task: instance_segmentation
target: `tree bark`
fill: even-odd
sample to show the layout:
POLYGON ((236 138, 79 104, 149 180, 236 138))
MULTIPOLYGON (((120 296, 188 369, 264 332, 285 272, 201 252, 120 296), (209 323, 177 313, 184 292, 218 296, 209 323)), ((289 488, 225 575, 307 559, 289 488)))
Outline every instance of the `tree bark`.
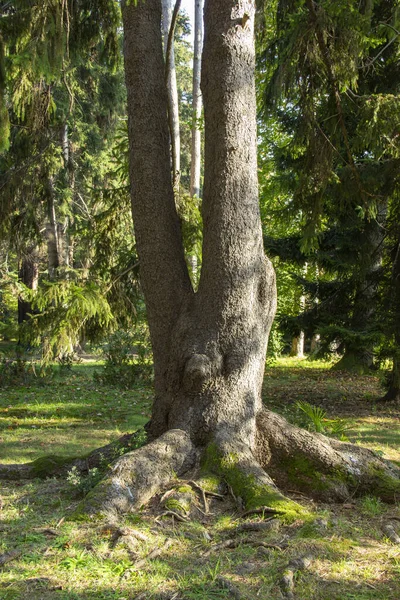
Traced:
POLYGON ((400 401, 400 239, 399 239, 395 255, 392 274, 392 279, 393 301, 392 305, 394 324, 395 352, 393 358, 393 368, 390 378, 389 389, 381 401, 400 401))
POLYGON ((155 436, 167 430, 168 405, 171 401, 167 383, 171 349, 171 337, 179 316, 192 299, 193 292, 185 261, 178 216, 176 210, 170 172, 169 137, 167 114, 167 91, 165 86, 161 31, 161 0, 147 0, 136 5, 132 2, 123 6, 125 74, 128 98, 128 118, 130 153, 130 170, 132 210, 136 241, 140 259, 140 278, 146 302, 154 360, 155 380, 155 414, 153 420, 153 431, 155 436))
POLYGON ((59 245, 58 228, 55 205, 55 194, 53 177, 49 176, 47 184, 47 198, 48 222, 46 225, 46 232, 48 256, 48 271, 49 279, 52 280, 56 279, 57 270, 60 264, 59 255, 59 245))
MULTIPOLYGON (((19 280, 28 288, 32 290, 36 290, 38 285, 39 277, 39 259, 37 246, 35 245, 27 249, 22 258, 19 273, 19 280)), ((28 320, 30 315, 32 312, 32 307, 30 303, 19 296, 18 301, 18 323, 20 324, 28 320)))
POLYGON ((191 197, 195 196, 200 197, 201 158, 201 131, 199 123, 202 111, 201 82, 201 56, 203 41, 203 0, 195 0, 194 44, 193 69, 193 80, 192 125, 191 160, 191 170, 190 193, 191 197))
MULTIPOLYGON (((173 7, 172 0, 162 0, 162 21, 163 33, 166 76, 168 100, 168 117, 169 121, 172 162, 172 179, 174 191, 177 195, 179 192, 180 170, 180 125, 178 95, 176 71, 175 63, 174 38, 175 22, 173 22, 173 7)), ((176 0, 179 2, 178 9, 180 4, 180 0, 176 0)))

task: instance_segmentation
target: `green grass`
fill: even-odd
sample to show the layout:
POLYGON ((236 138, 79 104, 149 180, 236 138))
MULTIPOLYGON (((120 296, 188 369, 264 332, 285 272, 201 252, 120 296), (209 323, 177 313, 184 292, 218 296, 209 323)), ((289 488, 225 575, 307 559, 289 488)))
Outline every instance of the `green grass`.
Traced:
POLYGON ((107 443, 126 432, 133 431, 144 425, 149 420, 152 392, 148 387, 140 385, 129 391, 103 385, 95 382, 92 377, 96 367, 92 365, 77 365, 72 372, 61 376, 56 376, 49 381, 39 381, 15 387, 0 388, 0 463, 20 463, 30 461, 47 454, 66 455, 80 455, 107 443))
MULTIPOLYGON (((228 600, 233 595, 220 584, 220 577, 227 579, 239 589, 244 600, 262 598, 281 599, 279 581, 290 560, 300 556, 311 555, 311 568, 295 574, 295 596, 301 600, 398 600, 400 596, 400 548, 387 540, 381 526, 392 516, 400 517, 400 506, 387 506, 372 496, 357 500, 349 499, 345 505, 319 505, 297 496, 293 498, 317 516, 314 521, 298 519, 276 531, 239 534, 235 530, 242 521, 237 519, 234 502, 228 493, 224 502, 210 499, 210 516, 199 514, 189 523, 174 523, 166 517, 158 526, 154 519, 162 510, 157 499, 137 513, 125 517, 121 524, 142 531, 148 541, 133 540, 130 546, 124 537, 114 548, 110 532, 102 529, 100 522, 69 520, 80 499, 75 489, 65 478, 27 482, 1 482, 0 495, 4 506, 0 511, 0 554, 17 549, 22 553, 0 569, 0 600, 132 600, 140 595, 147 600, 162 600, 176 596, 181 600, 228 600), (163 550, 160 555, 137 570, 134 563, 156 548, 163 550), (243 541, 236 548, 208 551, 215 545, 227 539, 243 541), (257 548, 257 541, 283 546, 282 550, 257 548), (174 542, 167 550, 165 545, 169 538, 174 542), (243 543, 251 538, 253 544, 243 543)), ((71 373, 54 379, 0 390, 0 461, 10 463, 31 460, 47 454, 73 455, 85 453, 143 425, 149 418, 152 390, 142 384, 129 391, 97 384, 92 377, 95 365, 74 366, 71 373)), ((347 436, 399 461, 399 411, 374 402, 381 392, 379 378, 347 376, 329 371, 327 364, 286 359, 266 371, 264 399, 269 407, 279 410, 296 423, 303 413, 296 408, 296 401, 306 401, 325 410, 329 419, 344 419, 353 425, 347 436)), ((392 521, 399 532, 400 522, 392 521)))

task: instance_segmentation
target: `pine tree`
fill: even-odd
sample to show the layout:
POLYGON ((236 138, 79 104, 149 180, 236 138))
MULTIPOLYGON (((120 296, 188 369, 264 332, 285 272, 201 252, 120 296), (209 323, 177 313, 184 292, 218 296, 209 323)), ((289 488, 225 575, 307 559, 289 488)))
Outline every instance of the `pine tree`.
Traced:
POLYGON ((374 345, 379 336, 375 317, 377 306, 388 202, 397 189, 398 145, 392 118, 398 108, 399 76, 393 71, 399 41, 394 33, 398 16, 395 2, 346 3, 340 2, 313 2, 307 0, 306 4, 278 2, 275 34, 260 41, 260 70, 264 83, 264 118, 277 120, 274 159, 277 176, 274 183, 287 195, 287 207, 292 214, 297 214, 300 236, 299 244, 306 260, 315 262, 321 275, 326 272, 327 285, 319 281, 320 294, 325 286, 327 295, 314 308, 314 326, 324 330, 327 339, 340 339, 345 354, 339 366, 361 370, 370 367, 374 345), (301 64, 300 70, 292 67, 301 64))

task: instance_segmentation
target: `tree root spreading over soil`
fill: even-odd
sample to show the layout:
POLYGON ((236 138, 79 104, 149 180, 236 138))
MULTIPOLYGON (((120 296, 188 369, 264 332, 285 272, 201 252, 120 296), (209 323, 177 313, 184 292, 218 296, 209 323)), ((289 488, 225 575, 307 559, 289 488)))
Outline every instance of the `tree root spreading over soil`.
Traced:
MULTIPOLYGON (((115 442, 93 452, 85 458, 61 459, 54 457, 42 458, 26 465, 0 465, 0 478, 7 479, 65 475, 73 466, 83 473, 106 459, 111 462, 103 479, 93 488, 82 502, 80 510, 89 514, 117 515, 137 510, 175 478, 190 474, 195 469, 201 472, 214 474, 228 485, 237 500, 242 503, 247 515, 260 513, 277 515, 289 521, 307 517, 307 510, 279 491, 288 489, 308 494, 315 499, 330 501, 344 501, 356 495, 372 494, 386 501, 394 501, 400 493, 400 469, 367 449, 295 427, 277 414, 265 410, 257 417, 258 435, 255 452, 239 441, 219 434, 206 448, 197 449, 184 430, 171 430, 141 448, 129 451, 135 441, 135 435, 126 435, 115 442), (126 454, 116 457, 127 449, 126 454)), ((207 493, 220 498, 218 490, 206 490, 191 478, 182 483, 201 495, 204 510, 197 507, 204 515, 208 512, 207 493)), ((163 516, 172 516, 179 520, 186 520, 186 515, 167 505, 163 516)))

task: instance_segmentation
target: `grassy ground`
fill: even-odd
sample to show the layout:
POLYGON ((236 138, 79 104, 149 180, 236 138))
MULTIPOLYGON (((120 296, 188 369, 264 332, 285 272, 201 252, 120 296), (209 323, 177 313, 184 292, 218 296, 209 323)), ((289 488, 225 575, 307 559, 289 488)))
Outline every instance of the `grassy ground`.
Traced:
MULTIPOLYGON (((239 532, 242 522, 260 522, 259 516, 241 519, 233 498, 227 493, 223 501, 210 498, 208 515, 200 495, 190 521, 180 523, 168 516, 156 519, 163 511, 158 497, 139 513, 127 516, 123 524, 126 534, 116 538, 112 529, 99 522, 73 520, 69 516, 79 501, 79 486, 73 481, 52 479, 28 482, 0 482, 0 556, 15 552, 14 558, 0 568, 0 599, 58 600, 105 599, 211 600, 232 598, 273 600, 282 598, 282 578, 292 560, 307 557, 306 569, 293 568, 296 598, 300 600, 398 600, 400 596, 400 546, 389 541, 383 529, 390 522, 400 533, 400 505, 388 506, 372 497, 355 500, 351 498, 343 505, 315 505, 303 496, 292 496, 311 509, 316 518, 308 522, 295 522, 289 526, 274 524, 270 531, 239 532)), ((67 455, 82 454, 144 424, 150 414, 151 390, 142 384, 129 391, 101 385, 93 380, 93 372, 97 367, 91 364, 74 367, 72 373, 50 380, 0 389, 0 463, 24 462, 49 453, 67 455)), ((400 463, 399 407, 381 405, 376 401, 382 393, 378 377, 356 377, 329 371, 326 364, 283 360, 266 371, 264 393, 265 404, 285 414, 291 421, 314 427, 313 421, 298 408, 297 401, 305 401, 324 408, 327 414, 322 426, 341 419, 350 429, 345 434, 353 441, 367 445, 400 463)))

